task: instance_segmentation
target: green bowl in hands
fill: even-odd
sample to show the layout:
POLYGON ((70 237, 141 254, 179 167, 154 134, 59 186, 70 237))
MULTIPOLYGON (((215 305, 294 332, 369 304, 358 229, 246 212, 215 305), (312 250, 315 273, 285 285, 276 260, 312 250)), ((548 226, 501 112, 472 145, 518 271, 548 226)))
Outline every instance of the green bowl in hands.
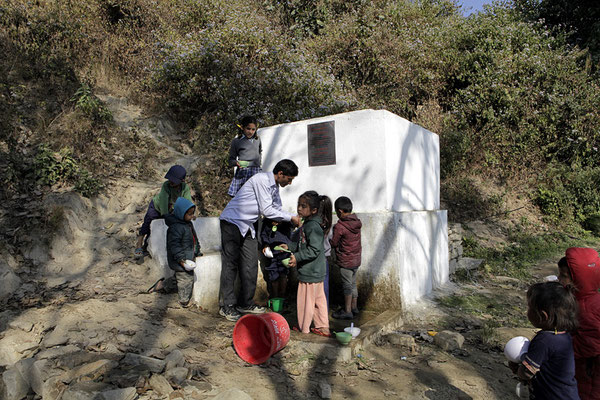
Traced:
POLYGON ((284 266, 289 268, 289 266, 290 258, 285 258, 287 259, 283 259, 281 262, 284 266))
POLYGON ((238 162, 241 168, 247 168, 250 164, 250 162, 248 161, 244 161, 238 160, 238 162))

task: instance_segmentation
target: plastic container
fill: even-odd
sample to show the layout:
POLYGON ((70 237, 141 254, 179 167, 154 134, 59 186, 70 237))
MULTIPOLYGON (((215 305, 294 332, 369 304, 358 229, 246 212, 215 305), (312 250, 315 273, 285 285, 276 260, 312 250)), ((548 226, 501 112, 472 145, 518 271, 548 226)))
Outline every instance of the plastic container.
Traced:
POLYGON ((268 300, 267 305, 269 307, 275 312, 279 313, 283 308, 284 303, 285 299, 283 298, 273 298, 268 300))
POLYGON ((352 334, 347 332, 336 332, 335 334, 337 339, 339 343, 343 345, 347 345, 352 339, 352 334))
POLYGON ((239 319, 236 324, 233 331, 233 345, 239 357, 251 364, 261 364, 265 362, 274 354, 286 346, 290 337, 290 330, 287 321, 278 313, 273 312, 262 314, 248 314, 239 319))
POLYGON ((517 363, 521 363, 521 356, 528 351, 530 341, 525 337, 521 336, 517 336, 509 340, 506 344, 504 348, 504 353, 507 359, 513 362, 517 363))
POLYGON ((247 168, 251 162, 247 161, 238 160, 238 162, 241 168, 247 168))
POLYGON ((357 337, 360 334, 361 330, 360 328, 356 327, 348 327, 344 328, 344 331, 351 334, 353 339, 357 337))

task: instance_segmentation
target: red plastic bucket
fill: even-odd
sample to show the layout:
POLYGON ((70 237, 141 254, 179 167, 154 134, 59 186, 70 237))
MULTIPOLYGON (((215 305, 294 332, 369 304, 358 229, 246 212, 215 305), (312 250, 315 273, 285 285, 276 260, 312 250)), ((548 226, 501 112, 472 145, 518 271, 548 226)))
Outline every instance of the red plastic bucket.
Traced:
POLYGON ((236 324, 233 331, 233 343, 236 351, 240 358, 249 363, 254 364, 261 364, 265 362, 274 354, 287 345, 290 337, 290 331, 288 323, 280 314, 274 312, 256 315, 248 314, 239 319, 236 324))

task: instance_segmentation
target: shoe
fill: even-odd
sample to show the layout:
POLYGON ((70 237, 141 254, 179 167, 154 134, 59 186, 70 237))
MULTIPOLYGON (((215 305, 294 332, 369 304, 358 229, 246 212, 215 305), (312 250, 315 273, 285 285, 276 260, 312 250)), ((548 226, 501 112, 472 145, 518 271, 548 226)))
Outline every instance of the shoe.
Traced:
POLYGON ((352 313, 354 316, 355 318, 360 312, 358 308, 354 308, 353 310, 352 308, 352 313))
POLYGON ((266 312, 266 308, 253 304, 254 305, 244 307, 240 306, 237 306, 236 308, 238 312, 243 313, 261 314, 266 312))
POLYGON ((332 317, 335 319, 351 320, 354 318, 354 314, 351 312, 348 313, 344 311, 346 310, 340 309, 332 314, 332 317))
POLYGON ((134 254, 135 259, 140 259, 144 257, 144 249, 140 247, 135 249, 134 254))
POLYGON ((160 293, 164 292, 164 282, 165 278, 160 278, 144 293, 152 293, 156 292, 160 293))
POLYGON ((219 308, 219 314, 224 317, 228 320, 234 322, 241 318, 241 314, 238 312, 234 306, 224 306, 219 308))
POLYGON ((318 328, 311 328, 310 331, 314 334, 325 337, 332 337, 332 334, 330 333, 326 333, 320 329, 318 328))

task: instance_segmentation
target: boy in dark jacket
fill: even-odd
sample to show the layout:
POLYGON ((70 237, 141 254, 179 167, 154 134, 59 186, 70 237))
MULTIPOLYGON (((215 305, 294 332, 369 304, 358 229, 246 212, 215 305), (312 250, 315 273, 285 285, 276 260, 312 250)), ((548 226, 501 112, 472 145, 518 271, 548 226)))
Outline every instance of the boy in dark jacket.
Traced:
POLYGON ((334 207, 339 220, 333 227, 333 236, 330 241, 332 249, 335 251, 336 263, 340 268, 344 297, 344 308, 337 311, 332 314, 333 318, 340 319, 353 319, 358 313, 357 303, 358 293, 356 283, 356 276, 357 270, 361 263, 361 231, 362 223, 358 217, 352 213, 353 206, 351 201, 348 197, 342 196, 335 200, 334 207))
POLYGON ((279 222, 265 218, 263 222, 261 234, 261 240, 263 248, 263 253, 266 257, 271 259, 270 264, 265 268, 268 272, 268 278, 272 284, 273 298, 284 297, 286 293, 288 269, 281 261, 290 257, 289 251, 274 249, 278 246, 282 244, 288 245, 290 242, 290 238, 293 227, 291 223, 284 221, 279 222))
POLYGON ((168 227, 167 234, 167 257, 169 267, 174 270, 177 283, 179 301, 182 306, 186 307, 191 299, 194 279, 195 258, 202 255, 197 235, 193 226, 192 222, 196 208, 192 202, 185 198, 179 197, 175 202, 172 214, 168 214, 165 218, 165 222, 168 227))

